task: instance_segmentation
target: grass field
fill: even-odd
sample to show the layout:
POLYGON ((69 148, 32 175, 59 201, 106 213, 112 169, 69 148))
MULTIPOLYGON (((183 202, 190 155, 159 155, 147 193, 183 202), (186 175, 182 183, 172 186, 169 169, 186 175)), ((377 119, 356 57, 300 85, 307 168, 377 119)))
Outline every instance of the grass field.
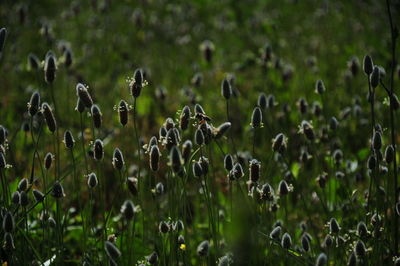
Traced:
POLYGON ((393 0, 371 1, 319 1, 315 0, 249 1, 222 0, 172 1, 161 0, 21 1, 4 0, 0 9, 0 242, 0 262, 4 265, 333 265, 400 265, 399 232, 400 209, 398 175, 398 111, 400 103, 396 95, 400 82, 400 66, 398 62, 398 28, 400 21, 400 2, 393 0))

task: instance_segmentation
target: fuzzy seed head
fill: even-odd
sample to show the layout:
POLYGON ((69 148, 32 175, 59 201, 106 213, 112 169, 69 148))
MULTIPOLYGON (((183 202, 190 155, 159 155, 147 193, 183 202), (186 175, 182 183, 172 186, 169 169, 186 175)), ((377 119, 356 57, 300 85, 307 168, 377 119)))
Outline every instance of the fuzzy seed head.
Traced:
POLYGON ((382 136, 380 132, 379 131, 375 131, 372 139, 372 145, 374 150, 377 151, 381 149, 382 147, 382 136))
POLYGON ((258 98, 257 103, 258 107, 259 107, 264 110, 265 109, 267 108, 267 97, 265 93, 261 93, 258 98))
POLYGON ((373 71, 370 76, 370 80, 371 86, 374 90, 379 84, 380 78, 380 71, 378 67, 376 66, 374 66, 373 71))
POLYGON ((315 88, 315 92, 318 94, 322 95, 325 91, 325 89, 326 91, 325 86, 322 80, 317 80, 316 83, 315 88))
POLYGON ((56 58, 52 51, 48 51, 45 57, 45 63, 44 67, 45 79, 46 83, 53 83, 53 81, 54 81, 57 68, 56 58))
POLYGON ((93 121, 94 127, 96 128, 100 128, 102 124, 102 114, 100 109, 99 106, 94 104, 91 108, 91 113, 93 121))
POLYGON ((198 162, 194 162, 192 166, 193 174, 194 176, 199 178, 200 177, 203 175, 203 170, 200 163, 198 162))
POLYGON ((96 139, 94 145, 94 159, 98 161, 102 160, 104 156, 104 148, 103 143, 100 139, 96 139))
POLYGON ((289 249, 290 248, 292 244, 292 240, 289 234, 288 233, 284 233, 283 238, 282 236, 281 244, 282 248, 287 249, 289 249))
POLYGON ((95 188, 98 184, 98 180, 96 174, 92 172, 92 173, 89 174, 88 177, 87 183, 89 188, 91 189, 95 188))
POLYGON ((340 230, 340 227, 336 219, 335 218, 331 218, 329 223, 330 233, 333 234, 338 234, 340 230))
POLYGON ((231 124, 230 122, 226 122, 217 127, 213 133, 215 139, 219 139, 223 137, 227 131, 231 128, 231 124))
POLYGON ((366 252, 366 248, 364 242, 362 240, 358 240, 354 248, 354 251, 357 257, 363 257, 365 256, 367 251, 366 252))
POLYGON ((49 152, 50 153, 47 153, 44 159, 44 164, 46 170, 47 168, 47 170, 51 168, 52 163, 54 156, 53 154, 49 152))
POLYGON ((316 261, 315 266, 322 266, 326 265, 328 260, 327 261, 327 257, 325 253, 320 253, 317 258, 316 261))
POLYGON ((122 215, 125 219, 129 221, 132 220, 135 214, 135 207, 132 201, 130 200, 126 200, 121 207, 121 209, 120 211, 122 215))
POLYGON ((177 147, 178 146, 173 146, 170 152, 170 156, 169 161, 170 161, 170 165, 172 169, 175 174, 181 171, 183 162, 180 151, 177 147))
POLYGON ((119 104, 118 112, 119 116, 119 120, 121 125, 124 126, 128 123, 128 119, 129 115, 128 116, 129 109, 128 105, 125 100, 121 100, 119 104))
POLYGON ((261 164, 258 160, 254 159, 252 159, 249 164, 249 176, 251 181, 257 183, 260 177, 261 173, 260 174, 261 168, 261 164))
POLYGON ((181 114, 180 115, 180 122, 179 124, 182 131, 185 131, 189 126, 190 119, 191 115, 191 112, 189 106, 185 106, 182 110, 181 114))
POLYGON ((15 226, 14 217, 12 213, 8 211, 4 216, 3 219, 3 230, 8 233, 10 233, 14 230, 15 226))
POLYGON ((150 169, 154 172, 158 171, 159 169, 159 165, 161 154, 161 153, 157 145, 152 145, 150 150, 150 154, 149 161, 150 169))
POLYGON ((252 114, 251 121, 251 126, 254 128, 260 128, 262 125, 262 112, 260 108, 259 107, 255 107, 252 114))
POLYGON ((233 169, 233 159, 231 155, 230 154, 226 154, 228 155, 225 155, 224 160, 224 166, 225 170, 229 172, 230 171, 233 169))
POLYGON ((42 202, 44 199, 44 194, 40 191, 36 189, 34 189, 33 188, 32 193, 37 203, 38 202, 42 202))
POLYGON ((184 160, 185 165, 186 164, 190 158, 191 153, 192 149, 192 145, 193 146, 191 141, 189 140, 187 140, 183 143, 182 148, 182 156, 184 160))
POLYGON ((227 78, 224 78, 221 84, 221 93, 223 97, 228 101, 231 96, 232 92, 231 85, 227 78))
POLYGON ((197 254, 200 256, 207 256, 209 252, 210 244, 208 240, 204 240, 206 241, 203 241, 198 245, 197 250, 197 254))
POLYGON ((37 91, 35 91, 31 96, 30 100, 28 104, 28 111, 31 117, 32 117, 36 114, 37 114, 40 108, 40 93, 37 91))
POLYGON ((72 134, 68 129, 66 132, 65 130, 64 137, 64 143, 67 149, 72 149, 74 146, 75 142, 74 138, 72 134))
POLYGON ((76 86, 76 93, 78 97, 78 98, 84 106, 84 107, 89 108, 91 108, 93 104, 93 101, 91 96, 86 86, 81 83, 78 83, 76 86))
POLYGON ((372 58, 368 55, 367 54, 364 58, 363 63, 363 69, 366 75, 369 76, 373 71, 374 64, 373 63, 372 58))
POLYGON ((50 132, 54 133, 57 127, 56 119, 55 119, 52 108, 50 106, 47 102, 44 102, 42 105, 42 112, 44 116, 46 123, 50 132))
POLYGON ((277 226, 271 231, 270 235, 269 235, 271 239, 278 240, 280 239, 281 232, 282 230, 281 226, 277 225, 279 226, 277 226))
POLYGON ((64 190, 62 184, 58 181, 56 181, 53 185, 51 194, 54 198, 59 199, 65 197, 65 195, 64 190))
POLYGON ((114 168, 120 170, 123 168, 124 164, 125 164, 123 155, 120 149, 118 148, 117 148, 114 150, 112 162, 114 168))

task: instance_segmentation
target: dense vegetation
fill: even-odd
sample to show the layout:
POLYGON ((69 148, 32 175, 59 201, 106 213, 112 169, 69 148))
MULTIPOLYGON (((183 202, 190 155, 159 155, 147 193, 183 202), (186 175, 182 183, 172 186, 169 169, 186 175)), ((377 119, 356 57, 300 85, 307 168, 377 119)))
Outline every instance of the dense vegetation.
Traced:
POLYGON ((209 0, 187 1, 146 0, 136 1, 2 1, 0 12, 0 208, 0 261, 9 265, 335 265, 400 265, 399 247, 398 130, 399 101, 396 95, 400 77, 397 48, 400 4, 396 1, 319 1, 315 0, 249 1, 209 0))

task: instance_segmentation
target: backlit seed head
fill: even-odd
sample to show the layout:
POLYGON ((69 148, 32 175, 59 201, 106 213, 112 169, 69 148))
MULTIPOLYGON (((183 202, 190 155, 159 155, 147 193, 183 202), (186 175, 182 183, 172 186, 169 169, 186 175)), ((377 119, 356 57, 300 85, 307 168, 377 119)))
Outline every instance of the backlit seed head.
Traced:
POLYGON ((367 164, 368 169, 372 171, 373 170, 375 169, 376 165, 376 159, 374 155, 370 155, 368 159, 367 164))
POLYGON ((157 195, 161 195, 164 194, 165 188, 164 190, 164 185, 160 182, 156 184, 155 188, 155 192, 157 195))
POLYGON ((363 257, 365 256, 367 251, 366 252, 366 248, 364 242, 362 240, 358 240, 354 248, 354 251, 357 257, 363 257))
POLYGON ((139 190, 138 189, 138 179, 134 177, 128 177, 126 181, 127 182, 127 186, 131 194, 134 196, 138 195, 139 190))
POLYGON ((348 67, 353 76, 356 76, 358 74, 360 66, 360 63, 358 57, 354 56, 353 56, 347 64, 348 67))
POLYGON ((190 120, 191 114, 191 112, 189 106, 185 106, 182 110, 181 114, 180 115, 180 122, 179 124, 182 131, 184 131, 188 128, 190 120))
POLYGON ((28 104, 28 111, 30 115, 31 116, 33 117, 39 111, 40 107, 40 93, 37 91, 35 91, 31 96, 30 100, 28 104))
POLYGON ((8 232, 6 232, 4 236, 4 241, 3 248, 6 250, 11 250, 15 249, 14 242, 14 240, 12 234, 8 232))
POLYGON ((331 117, 329 126, 332 131, 334 131, 338 128, 339 124, 338 120, 334 117, 331 117))
POLYGON ((316 83, 315 88, 315 92, 318 94, 322 95, 325 91, 325 89, 326 91, 325 86, 322 80, 317 80, 316 83))
POLYGON ((203 108, 200 104, 195 104, 194 108, 195 114, 205 114, 205 112, 203 108))
POLYGON ((11 199, 14 204, 19 204, 20 199, 20 195, 19 191, 16 191, 12 193, 11 199))
POLYGON ((135 214, 135 207, 132 201, 130 200, 126 200, 121 207, 120 211, 122 215, 125 219, 129 221, 132 220, 135 214))
POLYGON ((332 236, 329 234, 328 233, 324 239, 324 243, 323 241, 322 246, 324 248, 328 248, 332 247, 332 246, 334 242, 332 236))
POLYGON ((179 220, 175 222, 172 225, 172 229, 175 231, 180 232, 184 230, 184 224, 182 220, 179 220))
POLYGON ((170 150, 177 145, 178 145, 179 140, 177 135, 176 134, 176 130, 175 132, 174 128, 170 128, 168 131, 166 136, 163 142, 168 151, 172 151, 170 150))
POLYGON ((7 130, 3 127, 5 126, 0 125, 0 145, 4 145, 6 141, 7 137, 7 130))
POLYGON ((117 259, 121 256, 121 252, 120 251, 113 243, 109 241, 105 241, 105 250, 108 256, 111 260, 115 260, 117 259))
POLYGON ((159 160, 160 162, 161 153, 157 145, 155 145, 151 146, 149 161, 150 169, 155 172, 159 170, 159 160))
POLYGON ((170 230, 170 226, 167 222, 163 221, 161 221, 159 225, 159 232, 165 234, 169 232, 170 230))
POLYGON ((29 183, 29 182, 27 178, 23 178, 23 180, 22 178, 18 184, 18 191, 26 191, 28 189, 29 183))
POLYGON ((52 228, 55 228, 57 224, 53 217, 48 217, 47 221, 48 225, 52 228))
POLYGON ((191 84, 196 87, 200 87, 203 82, 203 77, 202 73, 198 72, 199 73, 195 73, 193 77, 191 79, 191 84))
POLYGON ((123 126, 124 126, 128 123, 128 119, 129 115, 128 116, 129 109, 128 105, 125 100, 121 100, 119 103, 118 111, 120 124, 123 126))
POLYGON ((209 170, 209 162, 208 158, 207 158, 203 156, 201 156, 198 161, 200 163, 202 170, 203 175, 207 175, 209 170))
POLYGON ((80 98, 78 98, 77 101, 76 105, 75 110, 79 112, 79 113, 83 113, 85 109, 85 105, 84 104, 80 98))
POLYGON ((373 71, 374 65, 372 59, 369 55, 365 55, 364 59, 363 60, 363 69, 364 71, 367 75, 368 77, 373 71))
POLYGON ((197 254, 200 256, 207 256, 209 252, 210 244, 208 240, 204 240, 206 241, 203 241, 198 245, 197 250, 197 254))
POLYGON ((261 187, 261 196, 263 200, 272 201, 274 198, 274 191, 272 187, 267 183, 261 187))
POLYGON ((275 240, 279 240, 280 238, 281 232, 282 230, 281 225, 280 227, 279 225, 275 227, 271 232, 269 236, 271 239, 275 240))
POLYGON ((313 126, 307 121, 303 120, 300 125, 300 129, 299 132, 305 135, 307 139, 311 141, 315 139, 315 134, 313 128, 313 126))
POLYGON ((162 139, 166 137, 167 133, 167 131, 165 127, 163 125, 161 128, 160 126, 159 133, 159 138, 162 139))
POLYGON ((317 258, 316 261, 315 266, 322 266, 326 265, 328 261, 327 257, 325 253, 320 253, 317 258))
POLYGON ((372 141, 372 145, 374 150, 380 150, 382 147, 382 136, 380 132, 379 131, 375 131, 373 137, 372 141))
POLYGON ((201 177, 203 175, 203 171, 200 163, 199 162, 195 162, 192 164, 193 174, 196 177, 201 177))
POLYGON ((180 151, 177 146, 173 146, 170 152, 169 161, 169 163, 174 173, 176 173, 180 172, 181 169, 184 162, 183 161, 180 151))
POLYGON ((347 263, 347 266, 356 266, 357 264, 357 258, 354 252, 354 251, 350 253, 347 263))
POLYGON ((177 239, 177 243, 180 245, 185 244, 185 239, 183 235, 179 235, 177 239))
POLYGON ((258 160, 254 159, 252 159, 249 163, 249 176, 251 181, 256 183, 259 180, 261 173, 260 174, 261 168, 261 164, 258 160))
POLYGON ((231 96, 232 92, 231 85, 227 78, 224 78, 221 84, 221 93, 223 97, 228 101, 231 96))
POLYGON ((89 174, 88 177, 87 183, 89 188, 91 189, 95 188, 98 184, 98 180, 96 174, 92 172, 92 173, 89 174))
POLYGON ((119 148, 115 148, 113 155, 112 163, 114 168, 121 170, 125 164, 123 155, 120 149, 119 148))
POLYGON ((57 69, 57 65, 56 58, 53 52, 52 51, 48 51, 45 57, 44 71, 45 75, 45 81, 48 83, 53 83, 53 82, 55 78, 55 74, 57 69))
POLYGON ((257 104, 260 108, 264 110, 265 109, 267 108, 267 97, 265 93, 261 93, 258 98, 257 104))
POLYGON ((183 143, 182 148, 182 156, 184 160, 184 163, 187 163, 190 158, 191 153, 192 149, 192 145, 193 146, 191 141, 189 140, 187 140, 183 143))
POLYGON ((26 207, 29 203, 29 199, 27 193, 24 191, 20 191, 20 203, 19 203, 22 207, 26 207))
POLYGON ((33 188, 32 193, 37 203, 38 202, 42 202, 44 198, 44 194, 40 191, 36 189, 34 189, 33 188))
POLYGON ((339 166, 342 161, 343 157, 343 153, 340 149, 336 149, 333 153, 332 156, 336 165, 339 166))
POLYGON ((222 256, 218 260, 218 264, 216 265, 221 266, 228 266, 233 264, 233 261, 230 255, 230 254, 222 256))
POLYGON ((158 256, 157 252, 153 251, 150 255, 146 257, 147 261, 150 265, 156 265, 158 261, 158 256))
POLYGON ((301 237, 301 241, 302 249, 306 252, 308 252, 310 249, 310 244, 309 239, 305 236, 304 235, 301 237))
POLYGON ((3 219, 3 230, 8 233, 10 233, 14 230, 15 226, 14 218, 13 214, 9 211, 7 211, 4 216, 3 219))
POLYGON ((374 66, 373 71, 370 76, 370 79, 371 87, 375 89, 379 84, 380 78, 380 71, 378 67, 376 66, 374 66))
POLYGON ((366 224, 362 221, 360 221, 357 225, 357 233, 359 237, 366 237, 368 234, 368 230, 366 224))
POLYGON ((287 139, 283 133, 279 133, 272 141, 272 148, 274 152, 279 152, 281 153, 286 150, 287 144, 287 139))
POLYGON ((102 114, 100 109, 99 106, 94 104, 91 108, 91 113, 93 121, 94 127, 96 128, 100 128, 102 124, 102 114))
POLYGON ((228 155, 225 155, 224 160, 224 166, 225 170, 229 172, 230 171, 233 169, 233 159, 231 155, 230 154, 226 154, 228 155))
POLYGON ((7 167, 7 165, 4 153, 2 152, 0 152, 0 169, 3 169, 7 167))
POLYGON ((323 188, 321 189, 325 188, 327 181, 328 175, 325 173, 323 173, 319 175, 318 176, 316 179, 317 182, 320 188, 323 188))
POLYGON ((57 124, 54 116, 53 111, 49 104, 46 102, 45 101, 42 105, 42 112, 44 116, 46 123, 50 132, 54 133, 57 127, 57 124))
POLYGON ((53 185, 51 194, 54 198, 59 199, 65 197, 65 195, 64 190, 62 184, 58 181, 56 181, 53 185))
POLYGON ((304 98, 300 98, 297 103, 298 104, 296 104, 301 114, 303 114, 303 115, 307 113, 308 108, 308 104, 306 100, 304 98))
POLYGON ((165 121, 163 125, 166 129, 168 132, 171 128, 172 130, 175 126, 175 123, 173 119, 169 117, 165 120, 165 121))
POLYGON ((232 170, 231 170, 229 174, 229 178, 231 181, 236 180, 244 176, 243 168, 242 167, 240 163, 235 163, 232 170))
POLYGON ((133 79, 129 81, 129 88, 132 96, 135 98, 139 97, 142 89, 145 84, 145 82, 142 69, 136 69, 134 73, 133 79))
POLYGON ((96 139, 94 145, 94 159, 100 161, 98 160, 102 160, 104 156, 104 150, 103 143, 100 139, 96 139))
POLYGON ((290 248, 292 244, 292 240, 289 234, 287 233, 285 233, 282 238, 281 243, 282 248, 287 249, 289 249, 290 248))
POLYGON ((222 124, 216 128, 215 129, 213 133, 215 139, 219 139, 223 136, 224 136, 227 131, 231 128, 231 124, 230 122, 226 122, 222 124))
POLYGON ((194 140, 196 145, 203 145, 205 141, 205 138, 202 130, 201 129, 197 129, 195 132, 195 136, 194 140))
POLYGON ((213 53, 215 49, 215 47, 212 41, 208 40, 206 40, 202 42, 200 46, 200 49, 203 53, 204 59, 209 63, 211 62, 213 57, 213 53))
POLYGON ((44 164, 46 170, 47 168, 47 170, 51 168, 52 162, 54 158, 54 155, 53 154, 49 152, 50 153, 47 153, 44 159, 44 164))
POLYGON ((286 195, 293 190, 293 189, 292 185, 288 185, 286 181, 285 180, 281 180, 279 184, 278 189, 280 195, 286 195))
POLYGON ((73 56, 71 48, 67 47, 64 52, 63 55, 64 63, 66 68, 68 68, 72 65, 73 61, 73 56))
POLYGON ((76 93, 81 102, 87 108, 91 108, 93 104, 93 101, 91 96, 89 92, 87 87, 81 83, 78 83, 76 86, 76 93))
POLYGON ((260 128, 262 125, 262 112, 260 108, 259 107, 255 107, 252 114, 251 121, 251 126, 254 128, 260 128))
POLYGON ((1 57, 4 49, 7 33, 7 32, 6 28, 1 28, 0 31, 0 59, 1 57))
POLYGON ((333 234, 338 234, 340 230, 340 227, 336 219, 335 218, 331 218, 329 223, 330 233, 333 234))
POLYGON ((64 137, 64 143, 67 149, 72 149, 74 146, 75 142, 74 138, 72 134, 68 129, 66 132, 65 130, 64 137))

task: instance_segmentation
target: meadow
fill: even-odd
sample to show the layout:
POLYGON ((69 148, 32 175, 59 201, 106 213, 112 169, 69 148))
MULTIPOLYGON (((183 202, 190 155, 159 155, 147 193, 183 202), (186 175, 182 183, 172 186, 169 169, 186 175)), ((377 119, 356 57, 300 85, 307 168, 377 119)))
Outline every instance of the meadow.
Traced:
POLYGON ((396 94, 400 83, 400 66, 398 62, 400 2, 392 0, 371 1, 265 0, 198 0, 194 1, 166 0, 15 1, 3 0, 0 9, 0 260, 2 265, 331 265, 400 265, 399 232, 400 205, 398 172, 399 114, 400 102, 396 94))

